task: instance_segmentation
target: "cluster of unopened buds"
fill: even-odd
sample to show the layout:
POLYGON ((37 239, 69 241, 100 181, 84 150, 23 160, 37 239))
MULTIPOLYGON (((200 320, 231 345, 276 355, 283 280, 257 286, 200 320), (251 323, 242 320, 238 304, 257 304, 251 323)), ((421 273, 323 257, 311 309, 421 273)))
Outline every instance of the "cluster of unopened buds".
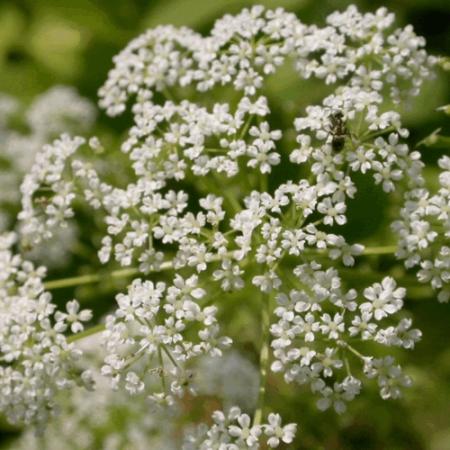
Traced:
MULTIPOLYGON (((102 222, 99 258, 103 264, 120 264, 122 272, 134 276, 126 291, 116 295, 117 307, 105 320, 103 338, 105 355, 101 370, 115 389, 123 389, 133 395, 145 393, 158 404, 173 405, 191 386, 191 361, 207 355, 219 358, 232 341, 221 333, 218 319, 226 294, 250 288, 260 298, 262 314, 261 378, 258 404, 253 421, 237 407, 213 414, 211 427, 202 426, 186 438, 185 449, 258 449, 263 439, 271 449, 293 441, 296 425, 281 426, 281 416, 272 412, 262 424, 265 376, 269 367, 289 382, 309 385, 321 410, 332 407, 340 414, 363 387, 360 377, 376 378, 382 398, 396 398, 411 381, 392 357, 364 353, 364 341, 411 350, 421 336, 409 317, 394 318, 403 308, 406 291, 389 276, 359 291, 347 285, 340 275, 340 267, 352 267, 365 253, 365 246, 349 241, 337 230, 347 222, 347 203, 358 195, 354 174, 367 176, 386 193, 405 191, 406 203, 393 227, 399 236, 398 255, 408 267, 420 266, 419 281, 430 282, 443 302, 449 298, 450 249, 443 243, 449 236, 449 158, 441 159, 440 191, 430 195, 424 186, 420 153, 410 150, 405 140, 409 135, 395 106, 403 97, 417 94, 423 81, 430 76, 434 59, 424 51, 424 39, 415 35, 411 27, 394 29, 394 16, 385 9, 362 15, 354 6, 328 17, 325 27, 303 24, 292 13, 255 7, 217 21, 208 38, 184 28, 158 27, 133 40, 114 60, 115 65, 100 92, 100 104, 112 117, 123 112, 132 98, 133 123, 120 152, 128 166, 114 178, 108 177, 98 159, 103 147, 97 138, 63 136, 40 149, 21 186, 20 240, 27 247, 54 238, 56 230, 76 220, 78 208, 93 208, 102 222), (273 128, 270 100, 264 93, 265 79, 286 63, 292 63, 300 79, 318 78, 330 87, 330 94, 295 119, 296 144, 285 152, 281 144, 287 131, 273 128)), ((88 377, 72 369, 72 353, 78 352, 64 335, 65 330, 82 331, 81 321, 91 319, 88 312, 79 312, 77 303, 68 303, 67 313, 57 313, 42 285, 43 270, 33 268, 11 252, 8 237, 2 238, 0 375, 1 409, 12 421, 44 421, 53 404, 52 392, 88 377), (32 395, 17 385, 30 386, 37 378, 42 387, 32 395), (13 310, 24 304, 19 316, 13 310)))

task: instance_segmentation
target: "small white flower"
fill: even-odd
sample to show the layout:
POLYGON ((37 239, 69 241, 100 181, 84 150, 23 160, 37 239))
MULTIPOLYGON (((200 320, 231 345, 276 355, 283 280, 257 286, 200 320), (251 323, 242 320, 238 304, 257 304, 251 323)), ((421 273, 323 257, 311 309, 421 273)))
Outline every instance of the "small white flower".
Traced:
POLYGON ((364 296, 370 301, 361 304, 360 307, 361 311, 367 313, 373 313, 376 320, 380 320, 388 315, 394 314, 396 312, 403 306, 403 299, 406 294, 406 290, 403 288, 397 288, 395 280, 390 277, 387 277, 383 279, 382 283, 376 283, 371 287, 364 289, 364 296))
POLYGON ((246 443, 247 446, 251 447, 258 442, 259 436, 261 433, 261 428, 255 425, 251 427, 251 421, 250 417, 246 414, 240 414, 236 419, 239 425, 230 425, 228 428, 230 435, 246 443))
POLYGON ((270 413, 268 417, 268 424, 264 426, 264 433, 269 437, 268 442, 269 447, 274 448, 279 447, 280 441, 288 444, 292 443, 296 433, 297 425, 293 423, 283 426, 281 424, 281 416, 278 414, 270 413))
POLYGON ((66 308, 67 314, 59 311, 56 312, 55 317, 56 321, 59 322, 68 323, 72 332, 77 333, 83 331, 84 327, 81 322, 85 322, 91 320, 93 311, 86 309, 80 311, 80 305, 75 299, 66 303, 66 308))

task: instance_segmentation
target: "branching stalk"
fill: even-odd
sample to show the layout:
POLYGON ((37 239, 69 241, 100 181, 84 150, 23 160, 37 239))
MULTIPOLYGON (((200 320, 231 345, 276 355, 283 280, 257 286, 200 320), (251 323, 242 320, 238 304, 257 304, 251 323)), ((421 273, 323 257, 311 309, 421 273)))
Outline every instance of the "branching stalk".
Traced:
POLYGON ((270 317, 271 297, 263 296, 262 314, 261 327, 261 338, 260 363, 260 381, 257 405, 254 416, 253 425, 261 425, 266 393, 266 383, 270 351, 269 346, 269 337, 270 317))
MULTIPOLYGON (((44 288, 48 290, 52 290, 76 286, 88 284, 96 283, 102 280, 106 275, 99 273, 97 274, 90 274, 60 279, 48 281, 44 283, 44 288)), ((126 278, 137 274, 140 271, 136 268, 131 268, 127 269, 123 269, 114 271, 109 273, 108 277, 115 279, 126 278)))
POLYGON ((105 330, 105 325, 103 324, 99 324, 94 326, 93 326, 79 333, 75 334, 72 335, 67 338, 67 342, 70 343, 79 340, 83 339, 92 335, 96 334, 105 330))
POLYGON ((391 245, 387 246, 369 247, 368 247, 364 249, 363 253, 361 254, 366 255, 375 255, 390 254, 394 254, 397 250, 397 246, 395 245, 391 245))
MULTIPOLYGON (((258 407, 255 413, 255 424, 258 417, 261 421, 262 407, 264 402, 265 388, 265 383, 269 353, 268 335, 269 335, 270 298, 265 303, 262 312, 262 344, 260 356, 261 382, 259 394, 258 407)), ((91 274, 49 281, 44 284, 45 289, 51 290, 88 284, 92 284, 100 281, 104 278, 104 274, 91 274)), ((394 254, 397 248, 394 244, 390 246, 368 247, 364 250, 363 255, 371 255, 394 254)), ((80 333, 68 337, 68 342, 73 342, 84 338, 102 331, 106 328, 101 324, 87 329, 80 333)), ((130 268, 114 271, 109 274, 110 278, 117 279, 130 277, 139 273, 139 268, 130 268)), ((166 262, 160 265, 160 270, 169 270, 173 268, 172 262, 166 262)), ((210 261, 219 260, 218 256, 210 261)), ((226 256, 232 256, 232 251, 226 256)))
MULTIPOLYGON (((116 279, 127 278, 142 273, 138 268, 129 268, 127 269, 122 269, 110 272, 107 276, 103 273, 91 274, 48 281, 44 283, 44 288, 47 290, 52 290, 100 282, 106 278, 116 279)), ((170 270, 174 268, 173 262, 168 261, 161 264, 158 271, 170 270)), ((231 251, 225 255, 219 255, 211 257, 211 262, 218 261, 225 257, 233 257, 233 251, 231 251)))

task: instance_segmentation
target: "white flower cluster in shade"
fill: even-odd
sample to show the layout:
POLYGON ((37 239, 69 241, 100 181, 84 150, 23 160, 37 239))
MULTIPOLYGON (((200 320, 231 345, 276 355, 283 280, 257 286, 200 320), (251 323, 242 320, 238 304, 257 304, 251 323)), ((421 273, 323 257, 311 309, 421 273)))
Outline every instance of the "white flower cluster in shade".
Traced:
POLYGON ((210 428, 204 424, 198 426, 197 429, 187 434, 182 450, 208 450, 212 449, 227 450, 237 450, 244 449, 257 450, 264 447, 260 447, 263 443, 270 448, 277 448, 281 444, 288 444, 292 443, 296 433, 297 425, 295 424, 282 425, 282 420, 279 414, 271 413, 268 415, 267 422, 260 425, 256 424, 252 424, 249 416, 241 411, 239 407, 231 407, 227 414, 221 411, 216 411, 212 414, 213 424, 210 428))
MULTIPOLYGON (((23 431, 19 439, 13 441, 11 447, 5 447, 9 450, 51 450, 86 449, 90 448, 116 450, 126 449, 141 450, 151 448, 173 450, 177 450, 175 429, 180 413, 172 409, 151 408, 146 395, 136 395, 131 402, 127 391, 112 391, 108 380, 99 373, 93 373, 95 389, 87 394, 83 387, 75 387, 71 392, 63 391, 58 394, 58 413, 49 419, 47 426, 38 436, 31 427, 23 431)), ((96 334, 76 343, 83 354, 81 359, 82 365, 97 366, 101 362, 103 354, 100 342, 100 335, 96 334)))
MULTIPOLYGON (((94 105, 86 99, 79 96, 75 89, 65 86, 55 86, 35 98, 27 108, 15 98, 2 94, 0 100, 0 184, 2 188, 0 192, 0 230, 5 230, 14 226, 14 219, 20 204, 20 184, 25 174, 31 169, 35 156, 39 152, 43 145, 53 140, 62 132, 85 132, 91 129, 96 115, 96 111, 94 105)), ((49 267, 60 266, 67 258, 67 251, 74 243, 77 237, 76 228, 72 226, 56 232, 57 236, 43 246, 35 246, 32 253, 27 254, 27 258, 36 261, 49 267)))
MULTIPOLYGON (((180 449, 183 436, 179 429, 186 428, 182 405, 171 408, 152 407, 145 393, 136 394, 131 402, 127 391, 111 391, 108 378, 95 374, 95 389, 87 395, 83 388, 77 387, 71 392, 63 392, 58 396, 59 406, 58 414, 52 417, 43 433, 37 436, 31 427, 26 430, 5 449, 10 450, 72 450, 76 441, 77 448, 94 448, 114 450, 128 449, 139 450, 155 449, 172 450, 180 449), (117 420, 119 413, 121 420, 117 420)), ((222 400, 229 404, 248 405, 252 408, 258 391, 251 391, 258 373, 255 366, 238 352, 225 352, 219 366, 216 358, 206 356, 201 358, 193 369, 195 388, 199 395, 222 400)), ((93 335, 79 342, 79 346, 83 353, 83 364, 96 365, 102 361, 100 335, 93 335)), ((156 378, 156 385, 161 382, 156 378)))
MULTIPOLYGON (((324 28, 304 25, 292 14, 255 7, 218 21, 207 39, 187 29, 160 27, 139 37, 115 58, 115 66, 100 93, 102 106, 113 116, 124 111, 127 99, 135 95, 134 123, 121 149, 132 175, 131 180, 118 180, 115 186, 103 179, 83 138, 64 136, 43 148, 22 185, 22 238, 30 245, 49 238, 75 214, 74 201, 90 205, 104 226, 99 258, 103 264, 115 259, 121 266, 139 267, 141 273, 117 299, 118 308, 107 320, 104 338, 107 353, 102 371, 114 385, 133 393, 147 392, 155 400, 169 404, 189 386, 189 360, 205 354, 219 355, 230 340, 220 336, 213 294, 257 287, 263 302, 277 298, 276 321, 272 326, 275 371, 283 372, 287 381, 308 382, 321 397, 317 405, 323 410, 332 405, 339 413, 360 390, 360 380, 351 374, 347 356, 358 356, 368 377, 377 377, 382 398, 399 397, 399 387, 410 383, 391 357, 365 356, 352 346, 352 338, 374 341, 380 345, 411 348, 421 335, 406 318, 394 324, 392 316, 401 310, 405 293, 390 277, 365 289, 362 296, 344 287, 336 267, 353 265, 364 246, 349 242, 335 230, 347 222, 347 202, 358 194, 353 173, 370 174, 387 194, 403 184, 414 190, 423 184, 421 154, 410 151, 403 140, 408 134, 391 102, 403 95, 416 94, 434 62, 423 49, 424 43, 410 28, 391 30, 393 16, 384 9, 363 16, 352 5, 344 12, 330 15, 324 28), (283 132, 272 127, 269 101, 263 92, 265 78, 287 59, 292 60, 300 78, 316 77, 335 88, 320 104, 307 107, 305 116, 296 118, 297 144, 286 156, 280 151, 283 132), (278 187, 267 189, 267 178, 283 158, 296 175, 284 177, 278 187), (340 150, 335 144, 336 111, 341 113, 341 131, 348 129, 340 150), (221 85, 238 91, 225 102, 213 103, 221 85), (239 185, 240 192, 223 188, 230 177, 239 185), (344 366, 348 377, 329 381, 344 366), (155 378, 160 378, 160 388, 154 390, 155 378), (163 270, 171 270, 174 276, 164 277, 163 270), (143 279, 152 272, 153 280, 143 279)), ((242 442, 253 448, 264 430, 271 446, 292 440, 292 428, 273 428, 279 417, 271 416, 268 426, 251 428, 248 417, 233 409, 231 419, 218 412, 216 425, 199 441, 198 448, 210 439, 225 439, 225 449, 233 449, 242 442), (242 432, 228 425, 227 419, 238 422, 242 432)), ((100 145, 95 137, 87 142, 93 151, 100 145)))
POLYGON ((95 107, 86 99, 80 97, 74 89, 66 86, 56 86, 36 97, 27 108, 13 97, 4 94, 0 94, 0 135, 1 139, 0 156, 3 168, 0 172, 0 177, 2 188, 0 195, 0 203, 19 202, 19 192, 18 187, 22 178, 32 166, 35 154, 40 150, 42 146, 64 132, 84 132, 90 129, 95 119, 95 107), (16 129, 13 122, 19 118, 23 121, 21 129, 16 129))
POLYGON ((410 268, 417 266, 421 267, 417 273, 418 280, 423 283, 429 283, 438 293, 438 301, 447 302, 450 298, 450 166, 450 160, 449 156, 443 156, 438 163, 441 169, 439 177, 439 189, 433 194, 423 186, 406 192, 404 207, 401 212, 401 219, 394 222, 392 227, 399 237, 399 249, 397 253, 398 257, 405 260, 405 267, 410 268))
POLYGON ((168 450, 175 450, 179 449, 174 439, 176 423, 173 411, 166 411, 161 408, 153 411, 149 408, 148 402, 144 396, 135 396, 132 402, 126 392, 112 392, 107 382, 96 379, 96 389, 87 396, 85 390, 77 387, 72 391, 71 395, 59 400, 60 408, 57 415, 53 417, 42 434, 37 436, 32 429, 25 430, 18 439, 14 440, 10 445, 6 444, 5 450, 54 450, 97 449, 120 450, 124 449, 145 450, 150 448, 168 450))
POLYGON ((25 113, 25 118, 33 134, 40 134, 48 140, 51 136, 56 136, 63 132, 74 132, 74 130, 87 131, 92 127, 97 115, 96 106, 91 101, 79 95, 76 90, 71 87, 65 86, 54 86, 36 98, 29 107, 25 113))
POLYGON ((0 235, 0 411, 13 424, 24 424, 37 423, 43 425, 54 407, 55 397, 58 391, 72 388, 77 384, 90 385, 90 371, 81 372, 76 363, 81 353, 75 346, 67 341, 64 332, 69 329, 74 333, 84 330, 82 322, 90 320, 92 315, 88 309, 80 311, 78 301, 67 301, 66 312, 57 311, 49 292, 45 291, 42 281, 46 271, 43 267, 35 268, 32 264, 11 251, 17 237, 13 233, 0 235))
MULTIPOLYGON (((40 449, 44 447, 50 450, 56 449, 61 450, 72 448, 75 441, 80 448, 88 448, 96 446, 100 448, 119 449, 124 448, 145 449, 149 447, 167 450, 180 448, 179 431, 182 426, 179 422, 182 417, 182 408, 149 408, 149 402, 145 393, 135 394, 131 403, 127 391, 110 391, 108 380, 101 376, 95 376, 95 390, 87 395, 83 388, 76 388, 69 394, 59 396, 60 409, 57 415, 51 419, 43 434, 38 436, 30 429, 26 432, 7 449, 40 449), (119 412, 122 418, 118 424, 117 417, 119 412), (94 408, 98 413, 92 415, 94 408)), ((236 352, 226 352, 219 367, 215 358, 203 357, 193 369, 195 376, 195 387, 199 395, 207 395, 217 397, 227 402, 242 404, 255 401, 252 395, 244 386, 238 386, 236 392, 236 380, 234 376, 238 374, 250 383, 254 383, 257 373, 256 369, 251 363, 236 352), (210 377, 211 369, 216 372, 216 376, 210 377)), ((81 342, 80 347, 83 352, 83 360, 88 358, 95 363, 103 356, 99 344, 99 335, 94 335, 81 342)))

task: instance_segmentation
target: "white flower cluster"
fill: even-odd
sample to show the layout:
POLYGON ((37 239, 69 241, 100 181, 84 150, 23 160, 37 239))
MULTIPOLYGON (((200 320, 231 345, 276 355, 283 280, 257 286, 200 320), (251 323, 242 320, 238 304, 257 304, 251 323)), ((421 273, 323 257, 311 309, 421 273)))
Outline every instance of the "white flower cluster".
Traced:
MULTIPOLYGON (((185 212, 190 196, 183 190, 167 190, 170 180, 180 181, 191 175, 203 177, 212 171, 234 177, 241 169, 240 157, 246 158, 246 165, 267 174, 281 159, 275 148, 282 131, 271 129, 267 118, 269 111, 267 98, 257 93, 265 75, 270 74, 288 55, 297 60, 297 68, 303 77, 330 75, 332 68, 337 71, 327 83, 342 82, 346 85, 324 99, 323 106, 307 107, 307 116, 295 121, 300 147, 290 152, 291 163, 308 164, 315 180, 290 182, 277 190, 270 209, 275 212, 287 203, 286 194, 291 194, 296 204, 291 213, 302 211, 304 217, 316 211, 324 215, 323 225, 346 223, 346 197, 353 197, 357 191, 348 171, 373 172, 376 183, 381 183, 388 193, 402 177, 415 186, 419 181, 421 165, 418 152, 410 153, 399 137, 408 135, 396 111, 381 112, 385 85, 393 97, 408 80, 417 88, 428 74, 432 61, 422 48, 425 43, 409 28, 389 32, 394 17, 382 8, 375 14, 362 15, 352 6, 345 13, 331 15, 325 28, 303 25, 294 16, 281 10, 266 11, 261 7, 255 7, 234 17, 227 16, 217 22, 209 38, 203 38, 188 30, 165 27, 151 30, 131 43, 115 60, 116 64, 101 92, 101 103, 111 115, 123 111, 128 96, 138 93, 137 103, 133 107, 135 124, 121 150, 128 155, 138 181, 122 189, 100 182, 96 172, 81 162, 72 163, 73 176, 85 182, 84 197, 96 208, 103 206, 107 211, 108 236, 104 238, 100 258, 106 263, 112 254, 124 267, 139 259, 144 270, 156 269, 164 256, 155 249, 154 239, 161 240, 163 244, 178 244, 175 267, 189 265, 203 271, 213 252, 225 254, 227 241, 221 232, 211 233, 205 243, 203 227, 218 230, 227 208, 240 209, 237 200, 210 194, 199 202, 206 213, 185 212), (235 106, 216 102, 211 110, 185 100, 177 104, 169 100, 160 105, 152 101, 155 93, 194 83, 200 91, 232 82, 235 89, 244 89, 244 95, 235 106), (337 109, 351 132, 342 153, 333 150, 334 130, 330 130, 330 122, 337 109), (245 88, 239 83, 246 80, 245 88)), ((38 167, 22 186, 24 210, 20 216, 25 223, 24 233, 38 239, 49 234, 47 229, 73 213, 69 207, 74 195, 72 181, 46 180, 45 167, 38 167), (42 224, 33 211, 37 188, 47 188, 46 183, 50 183, 50 191, 58 193, 50 205, 45 205, 46 223, 42 224)), ((235 240, 243 251, 238 258, 249 252, 250 229, 258 225, 259 217, 249 217, 246 210, 233 217, 232 226, 240 235, 235 240)), ((46 149, 55 157, 60 154, 59 164, 74 152, 80 142, 66 139, 46 149)), ((351 260, 351 250, 340 236, 327 239, 329 245, 339 247, 333 254, 351 260)), ((307 239, 310 244, 320 232, 314 224, 309 224, 307 239)), ((302 239, 285 231, 286 247, 293 238, 300 253, 302 239)), ((267 203, 266 192, 252 193, 245 202, 255 202, 257 194, 267 203)), ((240 271, 226 261, 227 271, 240 271)), ((52 164, 47 155, 42 162, 52 164)))
POLYGON ((46 140, 56 136, 63 132, 88 131, 92 126, 96 118, 96 108, 88 99, 81 97, 73 88, 66 86, 54 86, 36 98, 25 113, 26 121, 34 135, 40 135, 46 140))
MULTIPOLYGON (((37 436, 32 428, 24 430, 19 439, 13 441, 10 447, 6 446, 7 450, 53 450, 86 449, 120 450, 124 449, 143 450, 150 448, 173 450, 178 448, 175 441, 178 411, 150 407, 146 395, 136 395, 131 402, 127 392, 112 391, 108 380, 99 374, 94 374, 95 389, 87 394, 83 387, 76 387, 70 391, 62 391, 58 396, 58 414, 51 417, 42 433, 37 436)), ((102 354, 99 335, 93 335, 77 343, 83 353, 81 361, 83 365, 96 366, 101 362, 102 354)))
POLYGON ((14 234, 2 234, 0 239, 0 411, 13 424, 34 423, 45 424, 54 406, 55 396, 58 391, 71 388, 85 381, 87 387, 90 381, 90 371, 81 372, 77 365, 77 360, 81 354, 80 350, 66 340, 64 333, 69 327, 73 333, 84 330, 81 322, 91 320, 91 313, 87 310, 80 311, 78 303, 74 300, 67 303, 67 312, 55 311, 56 306, 52 301, 50 293, 45 291, 42 280, 45 275, 45 267, 36 268, 11 250, 16 238, 14 234))
MULTIPOLYGON (((370 173, 388 194, 402 181, 412 190, 422 185, 420 154, 409 150, 403 140, 408 134, 390 100, 417 93, 433 62, 410 27, 392 31, 393 15, 382 8, 374 14, 361 14, 352 6, 342 13, 332 14, 323 28, 301 24, 295 16, 280 9, 270 11, 258 6, 219 20, 207 38, 186 29, 159 27, 137 38, 115 58, 115 66, 100 92, 101 104, 111 116, 123 113, 128 98, 134 95, 133 124, 119 154, 131 176, 108 183, 93 161, 95 152, 82 156, 84 138, 64 136, 43 148, 22 185, 21 235, 31 245, 49 237, 74 214, 74 199, 95 208, 104 233, 98 258, 105 264, 114 260, 122 266, 136 267, 153 280, 137 278, 116 299, 119 307, 108 317, 103 338, 107 353, 102 370, 114 385, 134 394, 148 392, 153 400, 169 404, 191 384, 189 366, 192 358, 207 354, 219 356, 231 340, 220 336, 213 294, 257 286, 262 301, 272 307, 271 300, 277 298, 276 321, 271 327, 275 360, 271 369, 283 373, 286 380, 309 384, 320 396, 319 409, 333 408, 340 413, 359 391, 361 383, 351 372, 348 356, 360 358, 366 376, 377 378, 382 398, 398 397, 401 387, 411 383, 391 357, 366 356, 353 347, 353 340, 371 341, 388 346, 412 348, 421 335, 408 318, 386 324, 402 309, 405 290, 389 277, 365 289, 362 296, 344 285, 335 266, 352 266, 365 247, 347 241, 336 229, 347 222, 347 201, 358 193, 352 172, 370 173), (273 127, 268 98, 263 92, 265 78, 287 59, 292 60, 301 78, 314 77, 336 87, 320 104, 310 106, 294 121, 298 146, 282 154, 282 132, 273 127), (268 178, 282 161, 293 169, 294 179, 283 178, 280 185, 268 189, 268 178), (189 101, 185 97, 211 90, 204 100, 189 101), (236 89, 237 93, 227 95, 228 102, 215 102, 215 96, 236 89), (232 178, 239 186, 224 185, 232 178), (160 381, 160 389, 154 389, 155 380, 160 381)), ((266 425, 251 425, 249 416, 233 407, 227 417, 221 411, 213 414, 214 426, 187 440, 187 449, 220 449, 259 448, 263 435, 270 447, 293 441, 295 425, 281 426, 280 416, 271 414, 266 425)), ((70 304, 67 318, 77 316, 75 304, 70 304)), ((94 150, 101 144, 93 137, 88 144, 94 150)))
POLYGON ((0 173, 2 188, 0 199, 1 203, 14 203, 18 201, 18 187, 22 178, 31 168, 36 153, 41 149, 43 145, 57 137, 61 132, 75 132, 88 131, 91 127, 95 118, 95 108, 89 101, 79 96, 72 88, 64 86, 55 86, 34 99, 29 108, 24 108, 15 98, 4 95, 0 95, 0 135, 1 139, 0 158, 3 164, 0 173), (20 115, 26 132, 15 129, 12 123, 15 117, 20 115))
POLYGON ((270 448, 277 448, 280 444, 284 443, 288 444, 292 443, 296 433, 297 425, 293 424, 283 425, 279 414, 271 413, 268 415, 267 422, 261 425, 251 423, 250 416, 244 413, 237 407, 232 407, 226 415, 221 411, 216 411, 212 414, 213 424, 210 428, 206 424, 199 425, 195 431, 187 434, 183 450, 208 450, 212 449, 225 450, 235 450, 246 449, 255 450, 260 449, 262 444, 266 444, 270 448))
POLYGON ((417 188, 406 192, 404 207, 401 211, 401 219, 394 222, 392 226, 399 237, 399 248, 396 255, 405 261, 405 268, 420 267, 417 274, 418 280, 423 283, 429 283, 438 293, 437 299, 441 302, 447 302, 450 298, 450 166, 450 160, 449 156, 443 156, 438 162, 441 169, 439 180, 440 187, 434 195, 424 187, 417 188))
POLYGON ((139 101, 151 100, 155 92, 161 92, 173 86, 184 87, 193 83, 198 91, 204 92, 216 86, 232 84, 235 89, 247 95, 254 95, 263 85, 264 77, 275 72, 288 56, 293 57, 296 69, 303 78, 314 76, 328 83, 345 80, 351 75, 349 87, 361 88, 362 95, 380 91, 386 81, 392 97, 397 99, 402 89, 406 88, 408 94, 417 94, 423 79, 429 75, 428 64, 430 60, 423 48, 424 39, 415 35, 411 27, 390 31, 395 16, 382 7, 374 14, 362 14, 352 5, 344 12, 330 15, 324 28, 306 25, 300 22, 295 15, 280 9, 265 11, 262 6, 255 6, 235 16, 227 15, 216 22, 209 37, 204 38, 199 34, 185 28, 178 29, 170 26, 158 27, 147 32, 130 43, 114 60, 116 65, 110 73, 107 81, 100 91, 101 104, 112 116, 124 112, 127 99, 132 95, 137 95, 139 101), (406 80, 412 80, 412 86, 408 87, 406 80))
POLYGON ((75 197, 73 182, 71 175, 67 181, 64 176, 67 170, 66 163, 70 156, 74 154, 79 147, 86 141, 81 137, 71 138, 65 134, 53 143, 44 145, 41 151, 37 153, 31 169, 24 179, 21 186, 22 198, 22 209, 18 216, 21 221, 21 234, 27 237, 26 246, 39 243, 53 236, 53 229, 62 226, 66 226, 66 219, 73 216, 71 205, 75 197))
POLYGON ((219 329, 215 315, 217 310, 216 306, 200 307, 199 302, 206 294, 205 290, 198 286, 198 277, 194 275, 186 279, 177 274, 171 286, 167 286, 162 282, 157 283, 135 279, 129 287, 127 294, 118 294, 117 298, 118 308, 113 316, 107 317, 104 338, 106 349, 105 365, 101 368, 103 375, 110 376, 114 389, 121 385, 131 394, 145 392, 149 385, 154 385, 155 378, 161 381, 161 390, 152 393, 152 398, 159 402, 173 403, 173 396, 182 396, 185 387, 189 386, 190 373, 184 367, 188 361, 201 355, 221 356, 222 350, 231 344, 231 339, 218 336, 219 329), (198 324, 198 343, 191 342, 183 333, 193 323, 198 324), (165 386, 169 378, 171 382, 169 386, 165 386))
MULTIPOLYGON (((55 86, 34 99, 27 109, 14 98, 0 94, 0 184, 2 188, 0 192, 0 230, 5 230, 14 226, 14 219, 20 204, 20 184, 24 176, 31 169, 35 156, 45 144, 53 139, 63 132, 85 132, 91 128, 96 115, 95 107, 86 99, 80 97, 74 89, 64 86, 55 86), (19 131, 14 125, 18 121, 22 126, 19 131)), ((27 258, 45 263, 47 267, 56 265, 61 266, 62 262, 67 260, 67 251, 74 243, 77 237, 76 228, 72 226, 59 231, 55 230, 56 237, 44 246, 35 246, 32 253, 27 254, 27 258)))
POLYGON ((125 449, 140 450, 146 450, 150 448, 166 450, 179 450, 175 442, 175 423, 173 415, 160 408, 154 411, 149 409, 145 396, 135 397, 131 403, 129 397, 126 392, 117 392, 111 393, 108 383, 96 381, 94 391, 86 395, 86 391, 81 388, 74 388, 70 395, 60 400, 60 409, 58 413, 48 424, 43 434, 36 436, 32 429, 25 430, 21 436, 5 447, 8 450, 71 450, 78 449, 121 450, 125 449))
POLYGON ((262 122, 257 126, 251 126, 248 132, 250 139, 248 143, 244 138, 253 116, 264 118, 269 112, 267 100, 263 95, 253 100, 243 97, 234 111, 230 111, 230 104, 216 103, 210 113, 206 108, 184 100, 178 106, 169 100, 161 106, 148 101, 134 106, 135 118, 135 126, 131 128, 129 137, 122 147, 124 152, 129 153, 135 173, 141 177, 162 185, 168 180, 173 179, 177 180, 184 179, 188 170, 198 176, 204 176, 213 171, 232 177, 239 172, 239 160, 244 157, 247 161, 247 167, 258 168, 261 173, 269 173, 272 166, 280 163, 280 156, 275 150, 275 141, 281 139, 281 130, 270 130, 268 122, 262 122))
POLYGON ((397 287, 393 278, 388 278, 365 289, 363 293, 364 300, 360 300, 356 291, 352 289, 346 292, 342 288, 342 282, 335 269, 323 270, 315 263, 298 266, 293 270, 299 287, 277 297, 278 307, 274 310, 279 322, 272 325, 271 332, 274 338, 272 344, 275 359, 271 369, 276 372, 283 372, 286 381, 309 385, 313 393, 322 397, 316 402, 319 409, 324 410, 332 406, 339 413, 345 412, 346 403, 359 394, 362 382, 350 373, 349 357, 359 359, 365 373, 370 378, 377 377, 381 396, 385 398, 396 398, 400 395, 399 387, 409 385, 410 381, 394 363, 393 357, 382 360, 363 355, 353 347, 355 341, 373 341, 386 346, 396 346, 411 349, 421 336, 421 331, 410 328, 412 323, 410 319, 403 319, 395 326, 382 327, 381 322, 386 318, 396 313, 402 308, 406 289, 397 287), (342 371, 347 376, 339 378, 342 371))
MULTIPOLYGON (((73 450, 74 445, 80 449, 93 448, 113 450, 129 449, 138 450, 145 450, 149 448, 172 450, 180 449, 182 436, 179 429, 184 428, 183 403, 171 408, 162 408, 151 405, 145 393, 135 394, 131 402, 127 391, 112 391, 108 379, 96 373, 95 380, 95 389, 87 395, 83 388, 78 387, 69 392, 63 392, 58 397, 59 410, 57 415, 52 417, 43 433, 37 436, 32 429, 25 430, 18 440, 14 440, 11 446, 5 446, 9 450, 73 450)), ((237 351, 225 353, 219 366, 215 357, 203 356, 193 368, 195 388, 199 395, 211 398, 218 398, 230 404, 247 404, 253 409, 257 391, 250 392, 255 385, 258 374, 256 368, 237 351)), ((93 335, 79 342, 79 346, 83 353, 83 364, 96 365, 102 361, 101 335, 93 335)), ((155 384, 160 385, 160 380, 155 378, 155 384)))

